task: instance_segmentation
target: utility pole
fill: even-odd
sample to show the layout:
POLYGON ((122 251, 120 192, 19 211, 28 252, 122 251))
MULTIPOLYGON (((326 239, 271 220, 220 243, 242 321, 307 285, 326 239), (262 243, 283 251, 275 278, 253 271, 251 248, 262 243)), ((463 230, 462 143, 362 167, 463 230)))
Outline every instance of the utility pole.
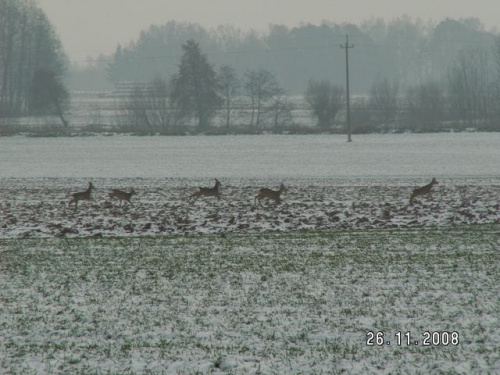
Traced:
POLYGON ((348 142, 352 141, 351 137, 350 116, 350 104, 349 83, 349 65, 348 52, 350 48, 354 48, 353 44, 349 45, 348 35, 346 33, 346 41, 345 45, 341 45, 341 48, 345 49, 346 53, 346 90, 347 114, 346 118, 347 122, 348 142))

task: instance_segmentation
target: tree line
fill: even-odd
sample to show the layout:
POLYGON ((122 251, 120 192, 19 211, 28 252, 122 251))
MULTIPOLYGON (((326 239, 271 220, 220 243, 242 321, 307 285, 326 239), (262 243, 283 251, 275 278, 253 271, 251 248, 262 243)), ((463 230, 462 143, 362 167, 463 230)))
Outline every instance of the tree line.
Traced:
POLYGON ((141 33, 137 40, 125 45, 118 45, 107 68, 111 82, 130 81, 148 82, 156 76, 169 77, 176 73, 178 63, 183 53, 181 45, 190 39, 196 40, 215 66, 231 65, 240 76, 251 70, 264 69, 274 74, 288 92, 295 95, 304 93, 309 79, 318 80, 327 77, 333 82, 345 82, 344 52, 340 47, 347 33, 354 46, 351 61, 351 92, 359 94, 368 93, 373 83, 382 78, 397 80, 403 88, 432 80, 441 80, 447 70, 459 57, 461 51, 480 50, 488 54, 488 58, 495 58, 493 52, 498 34, 486 30, 477 19, 453 20, 447 19, 435 24, 406 17, 391 20, 371 19, 357 25, 328 23, 317 25, 306 24, 292 28, 281 25, 271 25, 266 32, 249 31, 245 32, 232 26, 222 26, 208 30, 196 24, 169 22, 163 25, 154 25, 141 33))
MULTIPOLYGON (((154 73, 156 85, 173 89, 180 84, 161 77, 172 77, 179 73, 176 63, 185 57, 184 36, 190 36, 199 49, 206 51, 205 59, 221 69, 213 74, 219 85, 231 78, 234 85, 218 91, 218 111, 224 113, 226 127, 236 121, 235 117, 246 116, 245 124, 257 127, 265 122, 275 128, 293 125, 291 111, 295 108, 288 95, 302 95, 320 127, 340 126, 345 116, 345 69, 343 51, 336 42, 347 33, 354 42, 351 61, 352 121, 355 131, 381 131, 391 128, 410 128, 417 131, 432 131, 453 124, 457 127, 477 127, 493 130, 498 129, 500 114, 500 40, 495 33, 486 31, 477 19, 452 20, 448 18, 437 24, 424 23, 406 16, 388 22, 375 18, 358 25, 325 23, 319 26, 305 25, 291 29, 278 25, 270 26, 268 34, 245 33, 231 26, 220 27, 208 31, 198 25, 170 22, 162 26, 153 26, 127 47, 118 46, 108 67, 109 76, 112 81, 129 80, 144 81, 154 73)), ((178 113, 170 113, 169 124, 176 124, 186 113, 185 108, 178 113)), ((135 103, 129 102, 130 108, 139 109, 138 99, 142 94, 143 107, 145 93, 135 94, 135 103)), ((152 124, 146 115, 144 108, 142 118, 152 124)), ((170 108, 181 103, 171 100, 170 108)), ((202 119, 199 125, 207 126, 208 122, 202 119)))
POLYGON ((199 130, 207 130, 217 113, 222 119, 222 125, 227 128, 232 127, 243 110, 247 113, 247 125, 260 130, 265 122, 272 121, 275 128, 285 124, 289 119, 292 106, 275 76, 265 69, 246 71, 243 81, 237 74, 233 66, 223 65, 216 70, 195 40, 191 39, 182 45, 183 53, 178 69, 168 81, 158 76, 146 85, 133 85, 123 104, 120 124, 125 127, 140 129, 154 129, 177 126, 194 121, 199 130))
POLYGON ((67 124, 63 116, 69 96, 62 80, 67 66, 67 59, 64 53, 60 42, 51 24, 41 9, 31 0, 0 0, 0 117, 17 116, 21 115, 55 113, 60 116, 63 123, 67 124))
MULTIPOLYGON (((108 79, 117 84, 127 80, 138 83, 120 106, 118 126, 146 129, 163 128, 192 124, 203 130, 211 126, 217 117, 217 124, 227 129, 241 123, 252 129, 281 129, 302 125, 295 115, 302 108, 313 115, 319 128, 342 129, 345 115, 345 66, 339 41, 348 33, 354 45, 351 63, 352 122, 355 131, 381 131, 402 127, 420 131, 429 131, 453 125, 498 130, 500 118, 500 40, 497 34, 487 31, 477 19, 447 20, 434 24, 402 17, 391 21, 372 19, 359 25, 324 23, 318 26, 308 24, 293 28, 277 25, 271 25, 267 33, 245 32, 231 26, 219 27, 208 31, 198 25, 170 22, 160 26, 152 26, 141 34, 137 41, 124 47, 118 46, 110 61, 101 56, 98 60, 99 69, 105 67, 108 79)), ((68 125, 65 115, 69 105, 69 95, 63 81, 69 65, 60 42, 50 22, 34 0, 0 0, 0 117, 54 114, 59 116, 62 123, 68 125)), ((92 74, 104 77, 93 68, 92 74)))
MULTIPOLYGON (((273 73, 265 69, 249 70, 240 77, 232 65, 222 65, 216 70, 195 40, 189 40, 182 45, 183 52, 177 72, 168 80, 156 76, 148 85, 135 85, 123 103, 119 124, 123 127, 144 131, 172 128, 188 124, 196 125, 201 132, 207 130, 217 116, 219 128, 235 129, 237 123, 253 131, 271 130, 275 131, 301 127, 292 114, 300 110, 310 113, 315 119, 319 129, 343 131, 346 103, 345 86, 335 84, 329 79, 309 79, 302 101, 298 103, 292 100, 273 73)), ((352 100, 351 120, 355 132, 392 131, 396 129, 410 129, 414 131, 435 131, 443 129, 473 127, 485 130, 500 130, 500 58, 498 67, 485 65, 487 61, 479 51, 464 51, 448 69, 443 81, 432 80, 402 88, 398 80, 385 78, 374 81, 368 94, 355 96, 352 100)), ((500 57, 500 41, 496 46, 500 57)))

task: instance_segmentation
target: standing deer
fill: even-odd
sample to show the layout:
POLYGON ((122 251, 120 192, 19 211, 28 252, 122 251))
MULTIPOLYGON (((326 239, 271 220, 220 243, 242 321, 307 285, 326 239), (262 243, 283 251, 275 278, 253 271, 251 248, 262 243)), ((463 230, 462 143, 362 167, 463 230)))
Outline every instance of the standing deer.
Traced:
POLYGON ((274 200, 276 205, 280 204, 281 200, 280 196, 283 192, 287 190, 282 182, 280 185, 280 189, 276 191, 266 188, 261 188, 256 196, 255 196, 254 200, 254 204, 255 206, 257 199, 258 201, 260 206, 262 206, 261 200, 265 198, 274 200))
POLYGON ((412 193, 410 199, 410 205, 413 204, 413 200, 418 196, 420 196, 430 194, 432 195, 431 190, 433 186, 433 185, 438 184, 436 178, 433 178, 431 182, 428 184, 422 187, 415 189, 412 193))
POLYGON ((71 199, 68 205, 68 206, 72 204, 73 202, 75 205, 75 210, 77 210, 78 202, 82 200, 90 200, 91 198, 91 193, 93 188, 95 187, 93 185, 90 181, 87 190, 82 192, 79 192, 71 194, 71 199))
POLYGON ((129 204, 133 205, 133 204, 130 200, 132 196, 136 194, 135 190, 131 189, 129 193, 126 192, 118 189, 112 189, 110 193, 109 192, 109 196, 111 199, 116 198, 120 200, 120 205, 122 205, 123 201, 127 201, 129 204))
POLYGON ((220 200, 220 196, 221 196, 218 189, 221 185, 221 184, 216 178, 215 180, 215 185, 213 188, 205 187, 199 187, 199 190, 191 195, 188 199, 188 203, 189 201, 193 205, 199 197, 203 196, 209 197, 213 196, 220 200))

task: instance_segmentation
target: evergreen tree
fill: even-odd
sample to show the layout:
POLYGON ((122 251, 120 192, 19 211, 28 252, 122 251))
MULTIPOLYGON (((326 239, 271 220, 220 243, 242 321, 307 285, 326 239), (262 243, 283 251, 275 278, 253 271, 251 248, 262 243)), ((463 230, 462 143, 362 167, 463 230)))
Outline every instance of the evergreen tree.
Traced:
POLYGON ((193 117, 197 118, 199 127, 203 129, 208 127, 220 103, 220 99, 217 93, 217 87, 216 74, 213 68, 209 63, 206 56, 202 54, 198 43, 191 39, 182 46, 183 54, 178 73, 173 76, 171 83, 171 101, 182 117, 187 118, 193 117))

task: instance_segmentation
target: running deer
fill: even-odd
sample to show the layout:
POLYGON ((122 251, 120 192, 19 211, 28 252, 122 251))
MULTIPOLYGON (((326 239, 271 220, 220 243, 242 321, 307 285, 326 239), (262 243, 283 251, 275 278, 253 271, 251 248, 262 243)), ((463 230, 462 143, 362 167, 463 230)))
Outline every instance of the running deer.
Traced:
POLYGON ((129 193, 126 192, 118 189, 112 189, 110 193, 109 192, 109 196, 111 199, 116 198, 120 201, 120 205, 122 205, 124 201, 128 201, 127 202, 132 205, 134 204, 130 200, 132 196, 136 194, 135 190, 131 189, 129 193))
POLYGON ((415 189, 412 193, 410 199, 410 205, 412 204, 414 199, 418 196, 420 196, 430 194, 432 195, 431 190, 434 185, 438 183, 436 179, 437 178, 433 178, 431 182, 428 184, 422 187, 415 189))
POLYGON ((218 189, 221 185, 221 184, 216 178, 215 180, 215 185, 213 188, 205 187, 199 187, 199 190, 191 195, 188 199, 189 203, 194 204, 198 198, 202 196, 211 197, 211 196, 216 197, 219 201, 221 196, 218 189))
POLYGON ((276 205, 280 204, 281 203, 281 199, 280 197, 283 192, 287 190, 282 182, 280 185, 280 189, 276 191, 266 188, 261 188, 256 196, 255 196, 254 200, 254 204, 255 206, 257 199, 258 201, 260 206, 262 206, 261 200, 265 198, 274 200, 276 205))
POLYGON ((93 184, 90 181, 87 190, 82 192, 72 193, 71 195, 71 199, 68 205, 68 206, 72 204, 73 202, 75 205, 75 210, 77 209, 78 203, 79 201, 84 200, 90 200, 91 198, 91 193, 94 188, 93 184))

